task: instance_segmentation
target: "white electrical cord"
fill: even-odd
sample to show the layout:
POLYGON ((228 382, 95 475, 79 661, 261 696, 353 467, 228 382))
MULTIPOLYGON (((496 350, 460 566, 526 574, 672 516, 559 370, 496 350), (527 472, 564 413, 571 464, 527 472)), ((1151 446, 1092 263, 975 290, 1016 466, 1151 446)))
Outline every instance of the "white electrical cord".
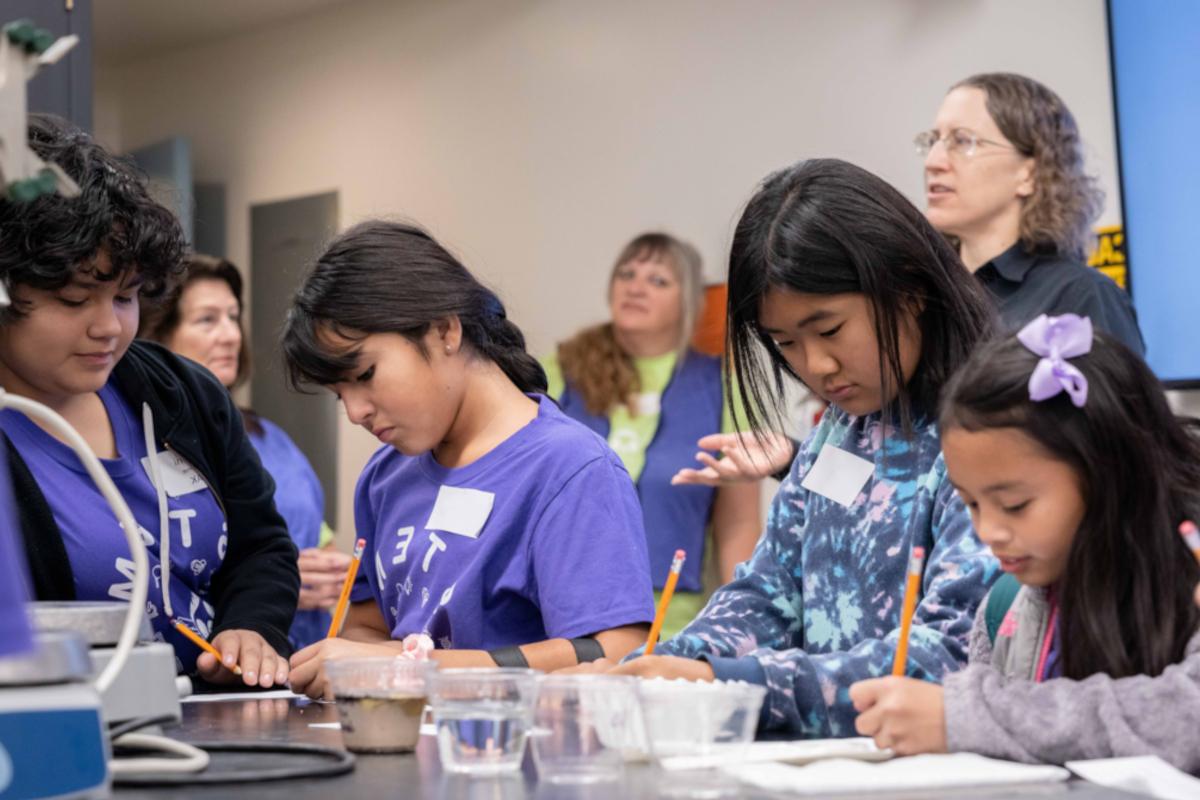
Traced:
POLYGON ((157 773, 191 773, 203 771, 210 763, 210 756, 208 752, 187 743, 162 736, 139 733, 126 733, 112 741, 114 746, 127 746, 178 754, 185 758, 162 758, 140 757, 112 759, 110 766, 113 775, 148 772, 157 773))
POLYGON ((134 566, 131 595, 127 614, 112 657, 93 684, 102 696, 112 684, 124 665, 137 640, 145 611, 148 591, 149 567, 145 548, 140 538, 138 526, 129 508, 104 468, 80 434, 60 415, 47 407, 30 399, 8 393, 0 386, 0 408, 11 408, 47 425, 76 452, 86 470, 114 512, 128 542, 134 566))

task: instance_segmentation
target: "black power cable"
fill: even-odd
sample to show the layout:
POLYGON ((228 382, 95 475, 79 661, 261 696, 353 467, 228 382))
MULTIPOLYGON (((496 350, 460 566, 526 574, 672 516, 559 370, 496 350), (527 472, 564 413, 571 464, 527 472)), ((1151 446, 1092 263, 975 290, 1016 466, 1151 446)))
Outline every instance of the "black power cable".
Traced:
MULTIPOLYGON (((223 742, 186 742, 192 746, 210 753, 251 753, 284 755, 302 763, 249 770, 220 771, 212 769, 219 762, 213 761, 205 771, 197 773, 114 773, 113 785, 136 786, 206 785, 261 782, 318 777, 330 777, 347 773, 354 769, 355 759, 354 754, 338 749, 302 743, 223 742)), ((135 719, 110 727, 109 736, 111 742, 122 735, 153 725, 173 721, 174 717, 168 715, 135 719)))

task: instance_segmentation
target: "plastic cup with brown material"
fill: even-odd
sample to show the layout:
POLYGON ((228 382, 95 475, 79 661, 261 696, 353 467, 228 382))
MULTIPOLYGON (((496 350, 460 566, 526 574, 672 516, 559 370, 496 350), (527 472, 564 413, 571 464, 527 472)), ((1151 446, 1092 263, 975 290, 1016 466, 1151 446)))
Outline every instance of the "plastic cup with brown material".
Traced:
POLYGON ((436 662, 387 657, 327 661, 325 668, 330 680, 340 717, 344 745, 348 750, 364 753, 392 753, 413 751, 418 743, 422 717, 427 695, 427 678, 436 668, 436 662))

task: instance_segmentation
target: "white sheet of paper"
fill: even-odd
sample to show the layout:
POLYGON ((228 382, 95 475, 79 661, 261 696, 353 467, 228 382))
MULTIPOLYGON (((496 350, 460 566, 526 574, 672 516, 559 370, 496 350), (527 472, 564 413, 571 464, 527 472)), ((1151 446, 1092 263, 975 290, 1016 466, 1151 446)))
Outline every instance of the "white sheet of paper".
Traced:
POLYGON ((802 487, 822 495, 845 507, 850 507, 874 470, 874 463, 839 448, 826 444, 822 448, 812 466, 801 483, 802 487))
POLYGON ((1143 794, 1164 800, 1193 800, 1200 797, 1200 779, 1192 777, 1155 756, 1140 756, 1067 762, 1065 766, 1081 778, 1093 783, 1138 794, 1143 794))
POLYGON ((771 791, 807 796, 821 795, 916 792, 934 789, 978 787, 1059 782, 1071 777, 1067 770, 1055 766, 1022 764, 992 759, 968 753, 925 755, 900 758, 878 763, 866 763, 857 760, 835 759, 817 761, 804 766, 793 766, 776 763, 741 764, 722 768, 743 782, 771 791))
POLYGON ((866 761, 880 761, 889 759, 893 755, 891 750, 878 748, 870 737, 785 741, 758 741, 743 745, 716 745, 710 755, 688 755, 667 757, 660 761, 662 768, 668 771, 710 768, 725 765, 771 762, 803 764, 823 759, 838 758, 866 761))
POLYGON ((425 526, 427 530, 440 531, 473 538, 478 537, 492 510, 495 497, 493 493, 474 489, 447 486, 443 485, 439 489, 435 505, 425 526))
POLYGON ((311 723, 307 726, 311 728, 328 729, 341 730, 341 722, 323 722, 321 723, 311 723))
POLYGON ((254 692, 234 692, 224 693, 194 694, 181 698, 181 703, 213 702, 224 701, 250 701, 274 699, 297 699, 310 700, 304 695, 296 694, 289 688, 275 690, 254 692))
MULTIPOLYGON (((165 492, 171 497, 178 497, 208 488, 204 480, 191 464, 172 451, 159 452, 157 460, 163 479, 165 492)), ((143 457, 140 461, 148 477, 154 482, 148 457, 143 457)))

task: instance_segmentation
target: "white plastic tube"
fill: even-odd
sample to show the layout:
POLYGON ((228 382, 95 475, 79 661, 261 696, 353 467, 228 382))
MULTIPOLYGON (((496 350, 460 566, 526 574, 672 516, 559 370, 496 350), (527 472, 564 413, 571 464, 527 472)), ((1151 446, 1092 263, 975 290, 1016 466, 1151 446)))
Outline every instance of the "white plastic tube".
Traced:
POLYGON ((97 485, 102 495, 112 508, 128 542, 134 566, 130 604, 113 656, 97 678, 94 685, 103 696, 123 667, 130 652, 136 643, 145 610, 148 591, 149 572, 148 559, 139 533, 138 526, 129 508, 104 468, 80 434, 58 413, 47 407, 30 399, 8 393, 0 387, 0 408, 11 408, 44 423, 76 452, 89 475, 97 485))

